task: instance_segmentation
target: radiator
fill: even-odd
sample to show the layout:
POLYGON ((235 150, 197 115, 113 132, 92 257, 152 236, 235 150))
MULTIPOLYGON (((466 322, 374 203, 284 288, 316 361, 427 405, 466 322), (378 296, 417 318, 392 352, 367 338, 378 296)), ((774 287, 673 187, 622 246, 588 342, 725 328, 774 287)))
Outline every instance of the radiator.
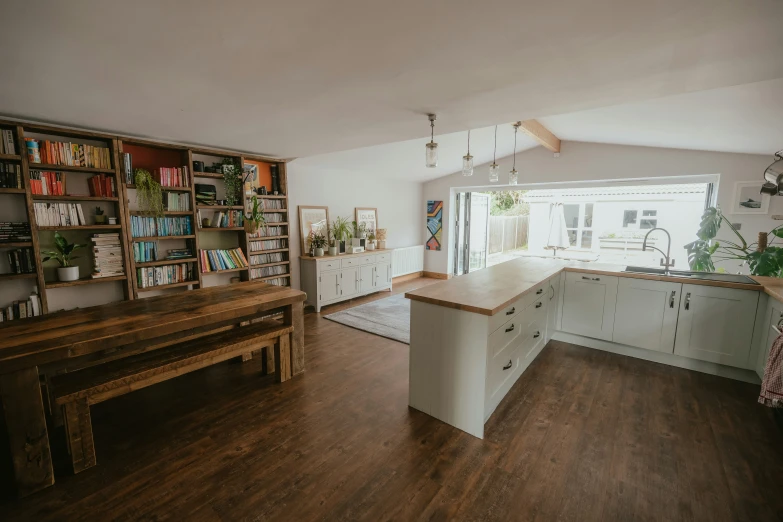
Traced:
POLYGON ((392 269, 393 277, 395 277, 423 271, 423 267, 424 245, 393 249, 392 254, 392 269))

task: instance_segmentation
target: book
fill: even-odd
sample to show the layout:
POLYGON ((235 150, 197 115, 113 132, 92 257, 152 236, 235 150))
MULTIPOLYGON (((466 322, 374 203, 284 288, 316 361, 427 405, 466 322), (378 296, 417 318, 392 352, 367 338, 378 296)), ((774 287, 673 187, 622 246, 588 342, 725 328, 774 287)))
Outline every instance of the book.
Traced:
POLYGON ((200 250, 199 256, 201 260, 202 273, 205 273, 226 270, 230 270, 238 268, 244 268, 248 266, 244 254, 240 248, 226 250, 200 250))
POLYGON ((11 155, 17 155, 15 147, 13 131, 6 129, 2 129, 0 132, 0 153, 11 155))

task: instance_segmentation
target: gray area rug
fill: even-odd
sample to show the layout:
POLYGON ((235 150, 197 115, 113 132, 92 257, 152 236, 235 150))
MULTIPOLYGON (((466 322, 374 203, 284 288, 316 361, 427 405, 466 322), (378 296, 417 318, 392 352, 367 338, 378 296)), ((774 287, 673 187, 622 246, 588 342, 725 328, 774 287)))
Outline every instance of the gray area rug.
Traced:
POLYGON ((329 320, 383 337, 395 340, 410 345, 410 301, 401 294, 397 294, 390 297, 378 300, 349 309, 324 316, 329 320))

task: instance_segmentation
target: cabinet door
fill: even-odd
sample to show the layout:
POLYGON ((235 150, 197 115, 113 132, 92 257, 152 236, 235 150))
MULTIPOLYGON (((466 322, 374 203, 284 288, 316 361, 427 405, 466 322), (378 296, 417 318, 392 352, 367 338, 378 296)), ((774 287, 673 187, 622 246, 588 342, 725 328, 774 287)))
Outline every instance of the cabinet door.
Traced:
POLYGON ((613 341, 632 346, 669 353, 673 353, 682 284, 676 283, 627 278, 619 278, 618 286, 613 341))
POLYGON ((560 277, 556 276, 549 280, 547 290, 547 297, 549 301, 547 309, 546 343, 550 340, 556 329, 556 324, 559 299, 560 277))
POLYGON ((613 331, 618 280, 617 276, 608 276, 571 272, 566 273, 564 300, 562 307, 562 330, 571 333, 611 341, 613 331))
POLYGON ((674 354, 741 368, 749 368, 748 356, 750 352, 759 293, 755 291, 687 284, 683 284, 674 354))
POLYGON ((374 285, 375 276, 374 265, 362 265, 360 268, 360 293, 363 294, 368 293, 373 291, 375 284, 374 285))
POLYGON ((387 262, 383 262, 376 265, 376 276, 377 286, 379 289, 383 288, 387 288, 391 286, 391 264, 387 262))
POLYGON ((319 302, 325 302, 333 300, 339 297, 339 282, 340 270, 334 270, 332 271, 326 271, 321 273, 319 277, 319 302))
POLYGON ((340 290, 342 298, 351 297, 359 293, 359 266, 354 266, 354 267, 342 269, 340 273, 340 290))
POLYGON ((783 304, 776 300, 770 298, 768 304, 768 310, 765 316, 765 321, 764 325, 766 329, 764 333, 762 348, 757 361, 756 372, 762 379, 764 373, 771 346, 783 330, 783 304))

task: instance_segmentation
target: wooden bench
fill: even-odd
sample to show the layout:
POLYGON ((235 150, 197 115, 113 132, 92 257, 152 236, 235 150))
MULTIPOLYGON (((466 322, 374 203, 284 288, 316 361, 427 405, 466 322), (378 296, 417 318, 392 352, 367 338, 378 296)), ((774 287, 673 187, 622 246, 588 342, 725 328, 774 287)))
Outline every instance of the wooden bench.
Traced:
POLYGON ((277 382, 285 381, 291 375, 289 339, 294 327, 257 323, 212 334, 136 355, 56 376, 51 379, 53 397, 56 405, 62 408, 69 450, 75 474, 96 464, 89 407, 94 404, 236 357, 246 360, 250 358, 250 352, 265 348, 274 351, 274 360, 277 382))

